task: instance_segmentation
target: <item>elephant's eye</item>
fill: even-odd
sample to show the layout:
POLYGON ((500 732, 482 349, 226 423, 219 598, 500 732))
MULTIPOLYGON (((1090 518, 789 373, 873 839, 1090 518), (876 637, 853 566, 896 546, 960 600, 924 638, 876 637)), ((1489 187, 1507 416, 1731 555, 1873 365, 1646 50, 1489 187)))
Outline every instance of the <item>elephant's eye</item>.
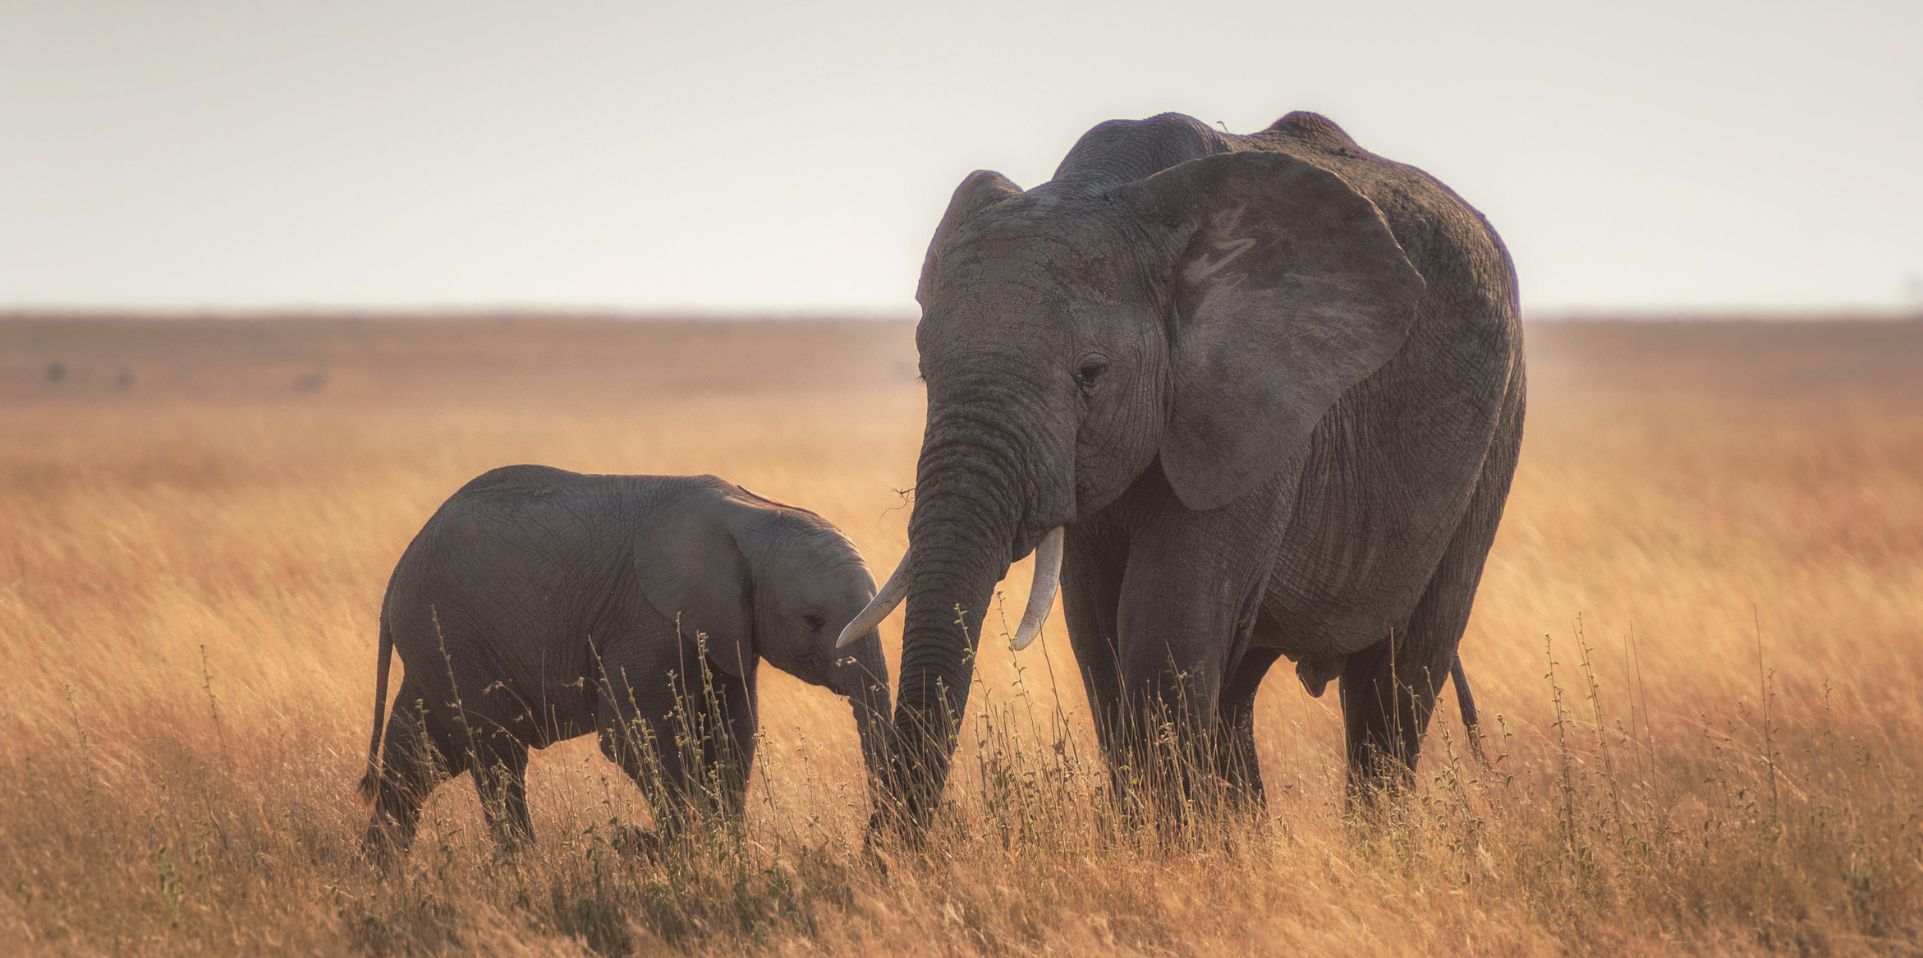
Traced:
POLYGON ((808 613, 803 616, 804 622, 812 632, 820 632, 825 626, 825 620, 821 615, 813 613, 808 613))
POLYGON ((1077 370, 1076 375, 1077 382, 1085 391, 1092 389, 1100 378, 1107 370, 1109 365, 1106 359, 1100 356, 1089 356, 1082 360, 1077 370))

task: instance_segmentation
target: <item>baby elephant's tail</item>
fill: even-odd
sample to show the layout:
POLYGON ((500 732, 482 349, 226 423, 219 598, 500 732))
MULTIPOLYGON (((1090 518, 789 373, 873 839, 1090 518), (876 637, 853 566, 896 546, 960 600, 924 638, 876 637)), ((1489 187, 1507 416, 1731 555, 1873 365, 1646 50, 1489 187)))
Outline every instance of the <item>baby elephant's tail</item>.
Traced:
POLYGON ((383 734, 393 639, 383 610, 378 647, 377 684, 374 705, 374 718, 366 771, 358 786, 363 802, 372 802, 376 798, 381 770, 380 763, 380 747, 383 734))

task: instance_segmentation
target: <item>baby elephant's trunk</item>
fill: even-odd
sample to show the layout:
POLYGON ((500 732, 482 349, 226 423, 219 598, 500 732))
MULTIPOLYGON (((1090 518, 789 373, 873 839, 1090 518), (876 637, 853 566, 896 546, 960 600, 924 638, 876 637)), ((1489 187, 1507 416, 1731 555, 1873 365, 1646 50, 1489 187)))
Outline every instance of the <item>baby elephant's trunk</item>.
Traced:
POLYGON ((871 796, 888 766, 893 730, 890 706, 890 682, 878 632, 872 631, 837 651, 833 674, 833 688, 850 701, 856 724, 871 796))

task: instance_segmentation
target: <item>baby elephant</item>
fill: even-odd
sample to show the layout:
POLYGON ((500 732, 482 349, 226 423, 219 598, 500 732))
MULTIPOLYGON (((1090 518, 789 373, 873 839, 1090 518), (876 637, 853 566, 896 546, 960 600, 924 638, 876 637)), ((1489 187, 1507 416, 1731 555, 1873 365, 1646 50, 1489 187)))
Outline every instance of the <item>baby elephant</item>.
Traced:
POLYGON ((407 847, 428 793, 445 778, 472 771, 491 830, 503 843, 532 839, 524 777, 530 749, 595 731, 603 751, 639 784, 654 810, 657 828, 671 832, 693 815, 741 813, 756 729, 755 670, 759 660, 851 699, 870 782, 885 762, 889 682, 877 632, 837 652, 837 632, 874 598, 875 583, 854 546, 823 517, 770 501, 715 477, 585 475, 523 464, 489 471, 453 494, 414 538, 391 576, 383 605, 373 739, 361 792, 375 807, 366 842, 375 853, 407 847), (383 742, 383 709, 392 648, 406 667, 383 742))

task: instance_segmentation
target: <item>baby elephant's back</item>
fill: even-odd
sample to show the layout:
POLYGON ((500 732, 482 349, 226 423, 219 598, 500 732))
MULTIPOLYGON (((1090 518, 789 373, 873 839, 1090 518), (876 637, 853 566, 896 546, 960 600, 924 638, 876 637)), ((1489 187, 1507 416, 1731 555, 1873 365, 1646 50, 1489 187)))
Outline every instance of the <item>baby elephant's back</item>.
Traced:
MULTIPOLYGON (((384 613, 409 679, 431 700, 459 698, 465 709, 511 725, 583 720, 593 700, 579 680, 590 673, 590 643, 609 632, 632 628, 639 600, 633 585, 632 559, 635 528, 666 491, 650 477, 590 476, 539 466, 511 466, 480 475, 448 499, 407 548, 390 581, 384 613)), ((553 739, 581 729, 528 730, 532 739, 553 739)))

